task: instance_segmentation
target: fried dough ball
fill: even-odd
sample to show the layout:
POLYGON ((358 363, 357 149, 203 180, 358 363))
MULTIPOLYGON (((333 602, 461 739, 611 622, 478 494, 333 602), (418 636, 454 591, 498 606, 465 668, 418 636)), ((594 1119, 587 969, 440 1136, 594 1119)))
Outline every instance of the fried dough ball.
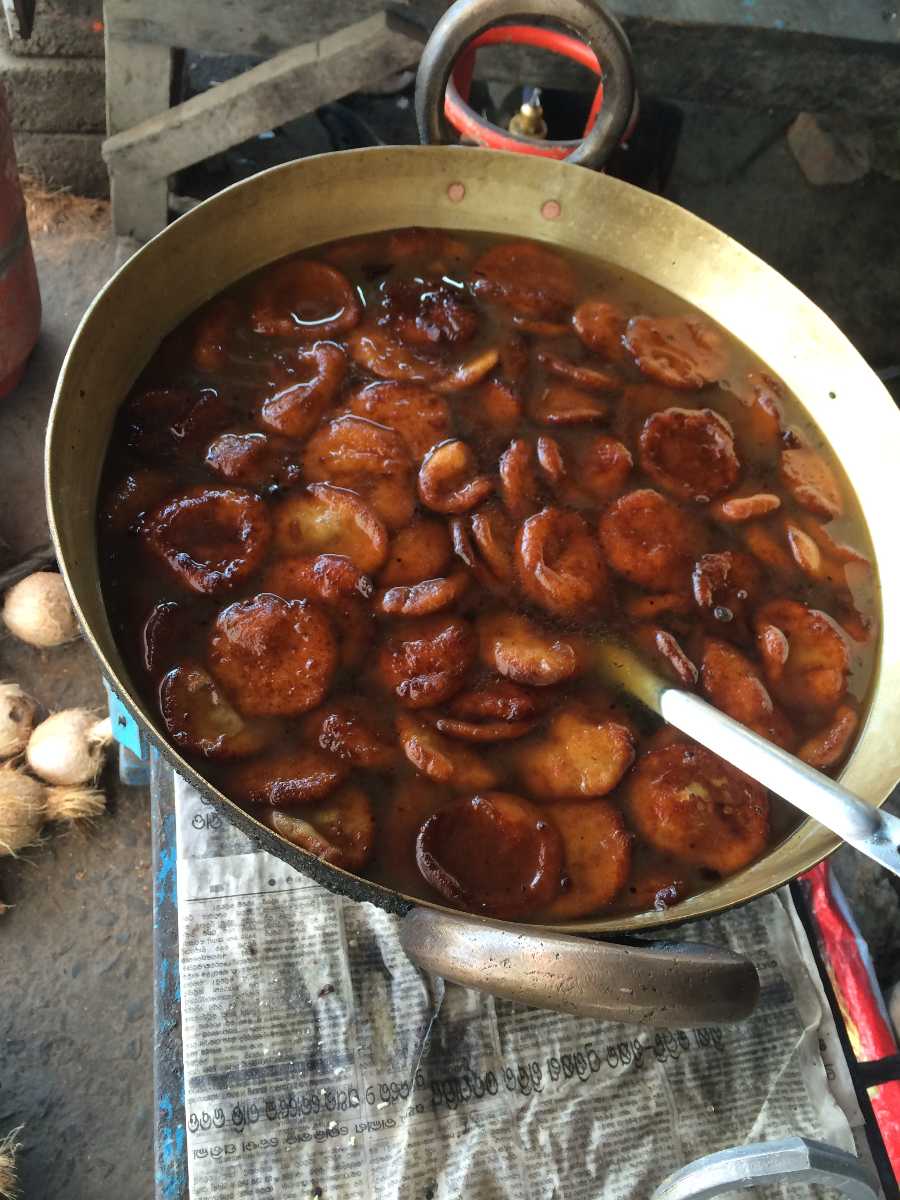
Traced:
POLYGON ((724 876, 736 872, 757 857, 766 848, 769 832, 769 803, 765 789, 703 748, 683 741, 644 754, 637 761, 625 788, 625 810, 632 827, 649 843, 663 853, 672 854, 687 863, 713 870, 724 876))
POLYGON ((546 729, 531 740, 516 747, 515 767, 523 785, 533 797, 546 801, 570 800, 604 796, 615 788, 633 763, 635 754, 633 731, 624 721, 605 715, 598 718, 576 705, 559 711, 552 716, 546 729))
POLYGON ((398 340, 423 352, 434 352, 470 341, 478 331, 479 317, 466 293, 440 280, 413 279, 387 282, 381 285, 381 306, 377 324, 388 328, 398 340))
POLYGON ((406 713, 399 713, 396 718, 397 735, 404 754, 417 771, 436 782, 448 785, 458 791, 477 791, 495 786, 498 781, 497 771, 478 755, 443 736, 429 722, 406 713))
POLYGON ((622 381, 611 372, 598 370, 583 363, 576 363, 547 351, 538 351, 537 356, 538 362, 545 367, 549 374, 557 377, 578 388, 591 392, 607 393, 622 390, 622 381))
POLYGON ((248 579, 262 563, 270 540, 271 526, 265 505, 254 493, 240 488, 208 487, 200 485, 171 498, 155 510, 144 523, 142 532, 150 548, 179 582, 198 593, 208 595, 220 594, 231 590, 248 579))
POLYGON ((354 364, 380 379, 415 384, 432 384, 439 380, 445 372, 445 368, 433 359, 395 339, 389 332, 376 326, 366 324, 356 329, 347 340, 347 347, 354 364))
POLYGON ((276 808, 263 809, 258 815, 261 821, 279 835, 323 861, 349 871, 360 871, 371 857, 375 834, 375 823, 371 803, 365 793, 359 787, 348 785, 325 799, 306 805, 299 811, 283 812, 276 808))
POLYGON ((230 297, 224 297, 209 305, 194 325, 193 336, 192 361, 198 369, 209 372, 221 371, 226 365, 229 357, 228 346, 241 314, 237 301, 230 297))
POLYGON ((231 432, 218 435, 207 448, 204 460, 208 468, 227 482, 250 487, 260 487, 270 484, 289 485, 296 482, 300 473, 289 443, 259 432, 231 432))
POLYGON ((495 245, 480 255, 473 265, 471 273, 472 289, 476 297, 497 303, 524 317, 540 320, 556 320, 567 317, 575 302, 576 280, 573 268, 564 258, 540 244, 529 241, 513 241, 495 245))
POLYGON ((420 384, 393 381, 368 384, 351 395, 348 406, 351 412, 394 430, 404 438, 414 462, 420 462, 431 448, 449 437, 451 426, 448 404, 442 397, 420 384))
POLYGON ((817 515, 830 520, 843 514, 843 500, 839 483, 830 467, 816 451, 804 448, 783 449, 780 460, 780 475, 786 488, 797 503, 817 515))
POLYGON ((561 447, 556 439, 542 435, 537 438, 536 451, 538 466, 545 480, 552 486, 557 487, 566 479, 566 466, 561 447))
POLYGON ((612 593, 606 566, 596 539, 586 521, 577 513, 556 508, 546 508, 524 521, 516 541, 516 565, 519 581, 528 598, 554 616, 566 618, 583 618, 608 605, 612 593))
POLYGON ((208 662, 213 675, 235 699, 235 704, 245 716, 294 715, 305 712, 321 703, 330 685, 337 663, 337 643, 330 623, 324 613, 307 601, 287 600, 266 592, 228 606, 219 613, 210 635, 208 646, 208 662))
POLYGON ((562 840, 555 827, 537 808, 518 796, 501 792, 488 792, 448 804, 426 820, 417 836, 416 860, 424 880, 450 903, 476 913, 506 918, 520 916, 549 905, 559 891, 563 855, 562 840))
POLYGON ((371 506, 389 530, 399 529, 408 523, 413 514, 415 501, 412 485, 413 464, 406 443, 398 432, 353 414, 336 418, 317 430, 306 445, 303 461, 304 474, 311 482, 326 482, 358 492, 371 506))
POLYGON ((164 472, 147 468, 139 468, 125 475, 106 497, 100 516, 103 523, 115 532, 123 533, 127 530, 139 530, 144 517, 172 493, 176 486, 170 476, 164 472))
POLYGON ((753 558, 739 551, 726 550, 702 555, 694 565, 692 576, 693 599, 708 621, 717 624, 723 632, 734 633, 741 638, 749 636, 749 616, 756 599, 762 580, 762 573, 753 558))
POLYGON ((392 886, 404 894, 421 895, 426 888, 416 862, 416 842, 419 831, 426 820, 447 803, 448 797, 445 788, 416 773, 396 778, 379 804, 376 831, 376 863, 390 863, 390 881, 392 886))
POLYGON ((810 765, 820 770, 826 770, 839 764, 847 755, 851 741, 859 725, 859 717, 857 712, 850 704, 841 704, 835 711, 827 725, 805 740, 796 751, 797 756, 810 765))
POLYGON ((489 676, 475 682, 472 687, 454 697, 447 706, 447 711, 457 718, 475 723, 488 720, 495 722, 520 723, 527 722, 538 716, 543 709, 545 700, 538 692, 505 679, 494 676, 489 676))
POLYGON ((185 646, 189 641, 196 616, 187 605, 170 601, 162 601, 153 606, 145 621, 141 631, 141 657, 145 670, 153 677, 158 677, 184 659, 185 646))
POLYGON ((441 520, 426 516, 417 515, 410 524, 396 533, 391 540, 388 549, 387 559, 379 575, 379 583, 386 588, 411 585, 442 576, 450 565, 452 554, 450 538, 446 524, 441 520))
POLYGON ((785 582, 794 582, 799 574, 796 563, 783 540, 778 538, 770 525, 753 521, 741 528, 741 534, 745 544, 752 554, 768 571, 785 582))
POLYGON ((338 645, 340 665, 347 670, 360 664, 375 634, 374 620, 367 601, 372 593, 371 580, 358 569, 348 557, 334 554, 323 554, 313 557, 294 556, 277 560, 268 567, 261 578, 261 588, 287 600, 306 600, 319 602, 329 611, 338 645))
POLYGON ((745 409, 744 418, 749 436, 748 441, 751 448, 770 452, 779 449, 784 429, 781 405, 784 399, 784 391, 779 382, 767 373, 751 371, 737 393, 738 397, 745 409))
POLYGON ((435 719, 435 728, 441 733, 458 740, 476 743, 491 743, 514 740, 522 737, 531 732, 535 724, 534 720, 516 721, 473 722, 454 717, 443 716, 435 719))
POLYGON ((711 409, 694 410, 671 408, 647 417, 639 438, 641 468, 659 486, 681 499, 705 502, 732 488, 740 473, 740 463, 736 454, 732 430, 727 421, 711 409))
POLYGON ((332 404, 346 375, 347 361, 344 351, 332 342, 320 342, 307 350, 298 351, 284 385, 261 402, 258 420, 268 429, 292 438, 303 438, 312 433, 332 404))
POLYGON ((334 267, 317 261, 294 258, 269 271, 257 289, 252 305, 251 319, 254 332, 270 336, 291 337, 305 342, 345 335, 359 322, 363 308, 357 293, 345 276, 334 267))
POLYGON ((731 645, 710 637, 705 643, 701 668, 701 679, 704 692, 715 706, 755 732, 787 750, 796 743, 796 735, 786 717, 773 702, 760 674, 750 660, 731 645))
POLYGON ((693 688, 699 680, 699 671, 692 660, 672 633, 656 625, 647 624, 638 626, 632 633, 632 640, 650 656, 658 660, 664 673, 668 674, 674 681, 688 688, 693 688))
POLYGON ((372 584, 368 576, 361 572, 348 556, 328 553, 314 556, 296 556, 277 560, 267 568, 262 578, 264 590, 289 599, 317 600, 327 605, 352 597, 367 599, 372 595, 372 584))
POLYGON ((510 515, 518 521, 533 514, 540 506, 538 499, 539 491, 535 453, 534 448, 530 442, 521 438, 513 439, 499 458, 500 496, 510 515))
POLYGON ((618 497, 625 489, 634 464, 631 453, 622 442, 607 434, 593 434, 578 441, 575 448, 574 461, 567 473, 563 495, 573 503, 604 504, 618 497))
POLYGON ((722 378, 727 368, 727 354, 721 334, 713 326, 696 317, 660 317, 640 316, 629 320, 623 340, 642 373, 667 387, 686 390, 697 390, 722 378))
POLYGON ((515 574, 513 552, 516 529, 506 512, 497 504, 486 504, 466 518, 457 517, 451 522, 454 551, 469 568, 483 587, 492 592, 503 592, 513 581, 515 574))
POLYGON ((502 381, 487 379, 478 386, 457 413, 457 417, 466 432, 474 434, 478 441, 483 442, 494 439, 508 439, 522 420, 523 406, 521 398, 513 387, 502 381))
POLYGON ((457 695, 446 707, 446 715, 437 716, 434 720, 435 727, 442 733, 455 739, 477 743, 487 743, 512 740, 522 737, 533 729, 536 719, 544 706, 538 693, 495 676, 489 676, 478 681, 468 690, 457 695))
POLYGON ((228 782, 229 790, 234 797, 244 803, 255 805, 266 805, 276 808, 291 808, 320 800, 329 795, 347 776, 350 767, 339 759, 315 747, 297 746, 279 750, 240 765, 231 772, 228 782))
POLYGON ((426 580, 414 585, 397 586, 376 592, 373 603, 376 611, 385 616, 418 617, 434 614, 456 606, 470 586, 470 575, 461 570, 450 575, 426 580))
POLYGON ((756 493, 748 496, 728 496, 720 499, 710 506, 709 514, 716 519, 729 524, 736 524, 765 517, 781 508, 781 499, 773 493, 756 493))
POLYGON ((198 392, 187 389, 167 388, 144 391, 129 398, 123 406, 118 421, 128 447, 145 459, 163 458, 169 460, 173 454, 189 453, 208 443, 210 439, 233 423, 234 412, 229 402, 215 389, 205 388, 198 392))
POLYGON ((543 389, 530 407, 532 419, 539 424, 554 426, 565 426, 598 422, 605 419, 609 411, 609 405, 592 393, 569 383, 552 382, 543 389))
POLYGON ((171 739, 179 748, 191 751, 210 759, 233 759, 254 755, 264 748, 276 732, 271 723, 260 720, 247 720, 235 709, 209 674, 198 663, 186 663, 170 670, 161 681, 159 689, 159 707, 164 724, 171 739))
POLYGON ((359 570, 368 574, 378 570, 384 562, 388 552, 388 536, 384 525, 373 509, 352 491, 325 484, 311 484, 304 491, 291 494, 273 509, 274 546, 277 552, 284 555, 309 554, 325 551, 348 557, 359 570))
POLYGON ((771 691, 785 706, 800 713, 825 714, 832 712, 845 694, 850 666, 850 657, 846 636, 834 620, 825 613, 788 598, 767 603, 756 614, 755 627, 766 680, 771 691))
POLYGON ((457 616, 437 615, 399 624, 390 628, 378 652, 375 666, 377 681, 392 693, 403 707, 414 709, 433 706, 448 699, 461 689, 468 669, 476 656, 476 637, 469 623, 457 616))
POLYGON ((425 456, 418 474, 418 492, 421 502, 434 511, 446 514, 466 512, 486 499, 493 490, 493 482, 489 477, 476 475, 477 467, 475 456, 467 444, 458 439, 449 439, 433 447, 425 456))
POLYGON ((575 800, 605 795, 613 790, 635 760, 635 740, 630 728, 622 722, 608 718, 597 719, 577 708, 561 709, 551 720, 545 731, 529 742, 516 747, 516 770, 528 792, 539 800, 575 800))
POLYGON ((582 802, 566 802, 554 805, 550 818, 562 837, 564 861, 560 893, 545 911, 544 916, 558 920, 569 920, 589 914, 610 903, 623 888, 628 879, 631 862, 631 838, 625 828, 621 814, 610 801, 593 800, 582 802))
POLYGON ((355 767, 378 771, 389 771, 396 765, 398 757, 394 734, 385 715, 372 703, 355 696, 345 696, 329 701, 303 718, 302 729, 305 737, 330 754, 355 767))
POLYGON ((629 581, 652 591, 680 591, 686 588, 693 560, 706 549, 706 539, 703 531, 692 517, 652 489, 639 489, 626 494, 612 504, 601 516, 599 524, 600 542, 610 567, 629 581))
POLYGON ((624 350, 623 339, 626 327, 625 319, 617 307, 601 299, 588 299, 580 304, 573 314, 572 325, 575 332, 587 349, 608 361, 615 362, 624 359, 624 350))
POLYGON ((580 669, 579 647, 574 638, 559 636, 538 626, 535 622, 521 614, 508 611, 480 616, 477 623, 480 656, 483 663, 503 677, 519 684, 541 687, 554 685, 574 676, 580 669))

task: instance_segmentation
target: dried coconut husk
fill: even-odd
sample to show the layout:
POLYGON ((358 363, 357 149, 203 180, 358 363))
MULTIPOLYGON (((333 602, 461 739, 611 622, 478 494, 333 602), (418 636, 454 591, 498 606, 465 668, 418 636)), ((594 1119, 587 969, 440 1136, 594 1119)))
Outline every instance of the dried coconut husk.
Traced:
POLYGON ((100 790, 80 787, 50 787, 46 793, 46 820, 58 823, 70 823, 94 819, 106 811, 106 797, 100 790))
POLYGON ((0 1140, 0 1200, 14 1200, 18 1193, 17 1189, 16 1154, 21 1146, 17 1139, 22 1127, 20 1126, 13 1130, 4 1138, 0 1140))
POLYGON ((0 682, 0 759, 10 758, 23 752, 29 740, 34 724, 37 703, 14 682, 0 682))
POLYGON ((15 856, 28 847, 37 843, 42 825, 46 819, 46 786, 10 763, 1 763, 0 768, 0 857, 9 855, 15 856))

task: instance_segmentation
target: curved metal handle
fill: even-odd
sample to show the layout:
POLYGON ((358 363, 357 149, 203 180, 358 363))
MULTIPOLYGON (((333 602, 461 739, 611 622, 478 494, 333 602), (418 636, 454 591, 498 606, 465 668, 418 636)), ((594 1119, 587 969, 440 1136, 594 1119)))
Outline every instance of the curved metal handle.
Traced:
POLYGON ((882 1194, 877 1181, 855 1156, 830 1145, 799 1137, 752 1144, 705 1156, 669 1176, 653 1193, 651 1200, 707 1200, 728 1193, 781 1182, 821 1184, 836 1188, 852 1200, 879 1200, 882 1194))
POLYGON ((622 945, 535 928, 454 916, 417 907, 400 922, 400 940, 408 956, 422 969, 457 983, 529 1005, 594 1018, 666 1028, 679 1028, 741 1021, 752 1013, 759 995, 759 981, 754 964, 727 949, 689 943, 622 945))
POLYGON ((453 67, 460 53, 474 37, 495 25, 551 15, 583 38, 596 55, 603 72, 603 103, 593 128, 564 161, 592 168, 600 167, 621 139, 632 113, 635 95, 634 73, 630 49, 624 33, 616 20, 595 0, 554 0, 551 13, 545 0, 457 0, 437 23, 422 53, 417 78, 415 104, 420 139, 424 144, 449 142, 451 137, 444 113, 444 96, 453 67))

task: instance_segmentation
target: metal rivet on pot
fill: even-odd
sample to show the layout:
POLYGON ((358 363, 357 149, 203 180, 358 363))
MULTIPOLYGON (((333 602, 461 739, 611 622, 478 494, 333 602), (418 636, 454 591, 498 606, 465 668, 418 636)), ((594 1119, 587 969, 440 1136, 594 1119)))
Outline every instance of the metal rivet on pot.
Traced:
POLYGON ((542 217, 548 220, 556 220, 561 214, 561 204, 556 200, 547 200, 542 205, 540 210, 542 217))
POLYGON ((458 203, 464 199, 466 190, 464 183, 456 181, 450 184, 447 189, 447 196, 451 202, 458 203))

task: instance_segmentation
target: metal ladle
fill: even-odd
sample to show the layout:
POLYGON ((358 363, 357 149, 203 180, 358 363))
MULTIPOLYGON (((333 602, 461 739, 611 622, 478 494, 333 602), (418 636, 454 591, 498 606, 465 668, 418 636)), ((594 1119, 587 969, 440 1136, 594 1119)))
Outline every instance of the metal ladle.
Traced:
POLYGON ((900 819, 871 806, 822 773, 758 735, 696 695, 672 686, 659 677, 632 649, 611 639, 595 643, 595 666, 608 683, 643 703, 667 722, 809 816, 894 875, 900 877, 900 819))

